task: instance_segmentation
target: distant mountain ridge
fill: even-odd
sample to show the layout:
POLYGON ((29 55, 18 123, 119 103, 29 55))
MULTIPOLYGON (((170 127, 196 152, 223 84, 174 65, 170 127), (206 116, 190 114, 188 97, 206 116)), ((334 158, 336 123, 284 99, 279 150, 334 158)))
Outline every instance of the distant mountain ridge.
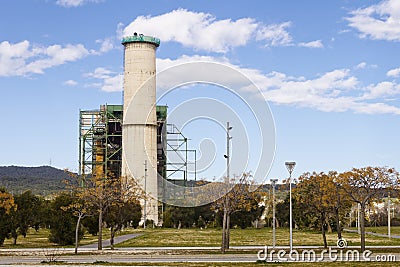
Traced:
POLYGON ((30 167, 10 166, 0 166, 0 187, 5 187, 8 191, 12 193, 17 194, 21 193, 27 190, 31 190, 35 194, 45 195, 49 195, 65 189, 65 184, 62 182, 69 177, 64 170, 62 170, 49 166, 30 167))

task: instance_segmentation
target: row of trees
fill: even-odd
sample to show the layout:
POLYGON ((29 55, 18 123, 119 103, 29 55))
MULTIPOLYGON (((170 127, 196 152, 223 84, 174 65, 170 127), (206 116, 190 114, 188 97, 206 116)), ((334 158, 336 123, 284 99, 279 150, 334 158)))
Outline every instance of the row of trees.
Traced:
MULTIPOLYGON (((73 216, 77 218, 75 230, 75 252, 77 254, 80 236, 79 232, 81 220, 87 217, 95 216, 97 219, 98 250, 102 250, 102 230, 104 225, 109 228, 111 233, 110 238, 111 249, 114 249, 114 238, 116 232, 127 226, 137 226, 141 218, 141 209, 140 200, 144 199, 147 197, 137 182, 133 179, 129 179, 124 177, 120 178, 107 178, 94 176, 89 178, 80 176, 67 171, 70 178, 67 183, 74 201, 69 204, 61 208, 67 211, 71 211, 73 216)), ((96 232, 92 231, 93 235, 96 232)))
MULTIPOLYGON (((141 219, 141 207, 139 201, 147 197, 133 179, 107 179, 79 177, 71 173, 68 185, 69 192, 60 194, 50 202, 28 192, 14 196, 0 188, 0 246, 6 238, 12 237, 16 245, 18 235, 25 236, 30 226, 37 230, 41 227, 51 228, 50 241, 64 245, 75 242, 76 254, 79 241, 83 234, 82 223, 91 234, 98 235, 98 249, 102 250, 102 226, 110 227, 112 248, 115 233, 128 225, 136 227, 141 219)), ((321 230, 324 246, 327 247, 326 231, 334 227, 341 239, 342 225, 349 213, 353 203, 357 203, 361 209, 361 249, 365 251, 365 208, 374 201, 389 193, 393 196, 398 192, 400 182, 398 172, 391 168, 381 167, 366 167, 342 173, 333 172, 325 173, 305 173, 300 176, 293 191, 294 222, 299 227, 317 228, 321 230)), ((163 218, 165 227, 205 227, 211 223, 222 226, 222 237, 221 248, 223 252, 229 248, 231 226, 236 225, 244 228, 251 225, 253 221, 259 218, 265 207, 259 204, 266 200, 264 193, 252 183, 251 175, 246 173, 227 183, 213 183, 208 193, 213 196, 229 187, 229 192, 219 199, 206 206, 192 208, 166 207, 163 218)), ((285 201, 277 205, 277 216, 282 225, 288 221, 288 196, 285 201)))
MULTIPOLYGON (((46 200, 40 196, 34 195, 29 191, 14 196, 6 191, 5 188, 0 188, 0 246, 3 245, 6 238, 12 238, 15 246, 19 235, 26 236, 30 227, 37 231, 41 228, 45 228, 50 229, 49 241, 55 243, 62 245, 71 245, 82 238, 84 233, 84 228, 93 235, 98 235, 98 215, 95 208, 85 211, 85 216, 81 216, 82 224, 78 223, 79 219, 78 208, 79 204, 76 195, 64 192, 59 194, 52 200, 46 200)), ((141 217, 141 208, 139 203, 130 201, 123 201, 120 206, 114 205, 109 208, 103 219, 102 224, 111 229, 111 238, 112 240, 116 232, 120 230, 125 226, 137 227, 141 217)))
POLYGON ((0 188, 0 245, 3 245, 5 238, 13 238, 13 245, 17 244, 17 239, 19 235, 26 237, 29 228, 32 227, 37 231, 41 225, 46 225, 50 223, 48 220, 49 218, 46 214, 48 210, 46 207, 44 199, 38 196, 33 195, 30 190, 21 194, 13 196, 13 195, 7 192, 5 188, 0 188))
POLYGON ((58 194, 54 199, 50 200, 34 195, 29 191, 14 196, 7 192, 5 188, 0 188, 0 245, 3 245, 5 238, 13 238, 13 243, 16 244, 18 235, 26 236, 29 228, 33 228, 37 231, 41 227, 50 229, 49 241, 62 245, 69 245, 75 243, 75 252, 77 253, 79 241, 83 236, 82 220, 86 218, 83 222, 84 226, 94 235, 98 235, 98 248, 102 250, 102 229, 104 225, 111 230, 110 241, 113 249, 113 242, 116 232, 127 226, 137 227, 141 217, 141 207, 139 201, 141 192, 136 185, 130 182, 123 185, 119 179, 99 179, 93 178, 85 179, 69 172, 70 178, 67 183, 69 191, 58 194), (97 219, 97 224, 92 221, 97 219), (127 184, 134 185, 131 187, 127 184))
POLYGON ((399 174, 394 168, 380 167, 366 167, 364 168, 354 168, 350 171, 339 173, 333 171, 328 173, 304 173, 299 177, 298 182, 293 190, 294 210, 294 216, 295 224, 299 227, 319 228, 322 234, 324 247, 327 247, 326 232, 331 225, 335 225, 338 236, 338 240, 342 238, 341 234, 343 226, 343 222, 350 212, 353 202, 360 206, 361 251, 365 251, 365 228, 366 208, 374 202, 391 193, 392 196, 398 193, 400 182, 399 174))
MULTIPOLYGON (((80 177, 70 172, 67 184, 68 191, 58 194, 53 200, 46 200, 27 191, 20 195, 13 196, 2 189, 0 197, 0 206, 1 218, 8 222, 0 222, 2 232, 0 241, 2 245, 5 238, 13 237, 15 245, 19 234, 26 236, 28 228, 50 228, 49 241, 63 245, 69 245, 75 243, 75 252, 77 253, 79 241, 83 236, 83 228, 93 235, 98 235, 98 249, 102 250, 102 230, 105 225, 111 230, 111 245, 113 249, 113 240, 116 232, 127 226, 137 227, 141 217, 141 208, 139 200, 146 197, 134 180, 121 179, 104 179, 80 177)), ((223 226, 223 236, 222 249, 229 249, 229 229, 235 225, 244 228, 251 226, 253 221, 260 217, 264 208, 259 204, 263 195, 258 191, 251 191, 250 174, 245 174, 234 181, 230 181, 231 191, 222 198, 208 205, 190 208, 167 206, 163 215, 164 227, 194 227, 223 226)), ((211 187, 216 190, 220 190, 219 186, 226 186, 225 182, 211 187)))

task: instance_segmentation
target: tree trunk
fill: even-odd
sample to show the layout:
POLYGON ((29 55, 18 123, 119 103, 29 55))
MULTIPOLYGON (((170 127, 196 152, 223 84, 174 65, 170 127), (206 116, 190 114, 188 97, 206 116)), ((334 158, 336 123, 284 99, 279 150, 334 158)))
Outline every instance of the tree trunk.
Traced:
POLYGON ((337 207, 335 208, 336 222, 337 232, 338 240, 342 239, 342 234, 339 215, 339 208, 337 207))
POLYGON ((102 219, 103 215, 103 210, 101 207, 99 210, 98 229, 99 227, 98 232, 98 250, 102 250, 102 231, 103 217, 102 219))
POLYGON ((229 249, 230 239, 230 215, 231 214, 227 213, 227 218, 226 229, 226 233, 225 244, 226 242, 225 248, 228 249, 229 249))
POLYGON ((325 222, 327 227, 327 231, 328 233, 332 233, 333 232, 330 224, 328 218, 325 217, 325 222))
POLYGON ((114 227, 111 227, 110 232, 110 244, 111 250, 114 250, 114 243, 115 231, 114 227))
POLYGON ((11 231, 11 236, 13 239, 13 245, 16 245, 17 244, 17 240, 18 234, 16 229, 11 231))
POLYGON ((327 248, 327 243, 325 229, 325 216, 323 213, 321 216, 321 230, 324 244, 324 248, 327 248))
POLYGON ((337 201, 335 209, 336 221, 337 232, 338 240, 341 240, 342 238, 342 231, 340 221, 339 213, 341 201, 340 194, 340 188, 337 184, 336 190, 337 196, 337 201))
POLYGON ((360 223, 361 241, 361 252, 364 252, 365 250, 365 206, 366 206, 365 202, 362 202, 360 206, 360 223))
POLYGON ((79 229, 80 223, 82 216, 79 215, 78 218, 75 231, 75 254, 78 254, 78 250, 79 236, 79 229))
POLYGON ((226 226, 227 214, 227 210, 225 206, 224 207, 223 214, 222 231, 222 238, 221 249, 222 253, 225 253, 226 235, 226 226))

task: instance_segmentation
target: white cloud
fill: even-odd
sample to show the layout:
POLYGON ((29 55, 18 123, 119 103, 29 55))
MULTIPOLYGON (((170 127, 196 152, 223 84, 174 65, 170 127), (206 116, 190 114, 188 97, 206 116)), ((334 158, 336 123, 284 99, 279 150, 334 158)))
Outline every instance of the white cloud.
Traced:
POLYGON ((227 19, 223 20, 218 20, 211 14, 199 12, 194 12, 183 9, 178 9, 155 17, 147 16, 139 16, 122 31, 122 36, 130 36, 135 32, 158 37, 163 42, 176 42, 181 44, 186 47, 190 47, 199 50, 222 53, 226 52, 235 47, 244 46, 253 38, 259 41, 267 42, 267 45, 289 45, 292 39, 286 29, 290 26, 290 22, 286 22, 281 24, 265 25, 252 18, 243 18, 236 20, 227 19))
MULTIPOLYGON (((340 112, 351 111, 357 113, 376 114, 391 113, 400 115, 400 108, 392 105, 385 98, 400 95, 400 85, 392 82, 383 82, 376 85, 371 85, 363 86, 356 77, 352 74, 350 69, 338 69, 327 72, 311 78, 289 76, 285 73, 277 72, 264 73, 258 69, 245 68, 232 64, 224 57, 219 57, 183 56, 177 59, 157 59, 158 72, 170 66, 196 61, 201 61, 220 62, 241 72, 251 79, 258 87, 266 99, 271 102, 280 105, 290 105, 311 108, 326 112, 340 112)), ((215 72, 215 77, 211 77, 212 80, 218 81, 222 84, 229 84, 233 89, 244 90, 254 90, 254 88, 243 88, 234 77, 224 77, 215 72)), ((175 79, 189 80, 192 70, 190 68, 185 72, 180 73, 175 79)), ((170 81, 166 81, 166 84, 157 84, 157 86, 167 90, 169 84, 175 84, 172 76, 170 81)))
POLYGON ((62 84, 69 86, 75 86, 79 83, 74 80, 68 80, 66 81, 62 84))
POLYGON ((123 75, 120 73, 116 73, 109 70, 105 68, 99 67, 94 70, 94 72, 85 74, 86 77, 92 78, 99 81, 94 83, 88 84, 87 85, 87 86, 100 88, 102 90, 108 92, 117 92, 122 91, 123 85, 123 75))
POLYGON ((390 77, 399 77, 400 75, 400 68, 394 68, 396 69, 392 69, 387 72, 386 75, 390 77))
POLYGON ((20 76, 34 73, 38 74, 42 74, 44 70, 53 67, 69 62, 75 61, 87 56, 90 52, 81 44, 74 45, 68 44, 64 46, 58 45, 52 45, 47 47, 37 46, 33 46, 26 40, 19 43, 12 44, 7 41, 0 42, 0 76, 20 76))
POLYGON ((367 67, 367 63, 366 62, 362 62, 358 64, 355 68, 356 69, 365 69, 367 67))
POLYGON ((374 69, 378 67, 376 64, 369 64, 365 62, 360 62, 359 64, 353 67, 353 69, 357 70, 364 69, 374 69))
POLYGON ((389 98, 387 97, 399 96, 400 94, 400 85, 393 82, 384 81, 377 84, 372 84, 366 87, 367 94, 366 92, 363 97, 366 99, 389 98))
POLYGON ((321 40, 315 40, 317 41, 306 42, 308 43, 303 42, 299 43, 300 48, 301 47, 316 48, 323 48, 324 46, 321 40))
POLYGON ((99 54, 104 53, 105 53, 113 49, 114 47, 114 39, 112 38, 104 38, 106 39, 102 39, 96 40, 96 43, 100 44, 99 54))
POLYGON ((357 29, 360 33, 360 37, 365 38, 369 38, 377 40, 400 41, 400 1, 396 0, 384 0, 377 4, 369 6, 365 8, 361 8, 350 12, 350 17, 346 18, 349 22, 349 26, 357 29))
POLYGON ((85 4, 90 2, 97 3, 104 1, 102 0, 57 0, 56 3, 56 4, 60 6, 69 8, 70 7, 76 7, 81 6, 85 4))
MULTIPOLYGON (((289 105, 310 108, 326 112, 343 112, 348 111, 367 114, 395 114, 400 115, 400 108, 390 103, 393 98, 400 96, 400 84, 384 81, 380 83, 363 86, 356 77, 352 74, 350 69, 336 69, 310 78, 290 76, 284 73, 273 71, 269 73, 264 73, 258 69, 246 68, 233 64, 225 57, 199 56, 188 56, 184 55, 176 59, 165 58, 163 59, 157 58, 157 69, 158 73, 170 67, 192 62, 218 62, 226 65, 241 72, 256 84, 267 101, 280 105, 289 105)), ((99 81, 89 86, 100 88, 104 91, 113 92, 123 91, 123 75, 104 68, 97 68, 94 72, 86 75, 99 81)), ((202 71, 198 69, 194 70, 190 67, 182 68, 178 74, 163 78, 161 83, 157 79, 157 89, 163 91, 170 88, 179 81, 190 81, 193 73, 202 71)), ((220 75, 220 73, 212 73, 210 79, 224 85, 229 85, 231 89, 258 94, 254 87, 242 87, 243 79, 239 79, 236 75, 220 75)))
POLYGON ((257 33, 256 38, 258 40, 263 40, 267 41, 267 46, 287 46, 292 44, 292 38, 285 28, 287 28, 291 26, 291 22, 284 22, 286 23, 268 25, 266 26, 261 26, 261 27, 257 33))
POLYGON ((156 63, 157 72, 160 72, 170 67, 190 62, 197 62, 201 61, 206 62, 216 62, 226 64, 230 64, 228 59, 225 57, 220 57, 204 56, 196 55, 190 56, 184 55, 176 59, 171 59, 167 58, 165 59, 157 58, 156 63))

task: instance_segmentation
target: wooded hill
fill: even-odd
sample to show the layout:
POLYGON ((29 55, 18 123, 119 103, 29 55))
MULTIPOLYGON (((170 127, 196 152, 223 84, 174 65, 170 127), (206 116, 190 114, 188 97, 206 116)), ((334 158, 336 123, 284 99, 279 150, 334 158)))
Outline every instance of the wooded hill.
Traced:
POLYGON ((0 166, 0 187, 5 187, 9 193, 19 194, 27 190, 31 190, 33 194, 36 194, 46 196, 57 192, 65 188, 64 180, 68 178, 68 176, 64 171, 50 166, 30 167, 8 166, 0 166))

